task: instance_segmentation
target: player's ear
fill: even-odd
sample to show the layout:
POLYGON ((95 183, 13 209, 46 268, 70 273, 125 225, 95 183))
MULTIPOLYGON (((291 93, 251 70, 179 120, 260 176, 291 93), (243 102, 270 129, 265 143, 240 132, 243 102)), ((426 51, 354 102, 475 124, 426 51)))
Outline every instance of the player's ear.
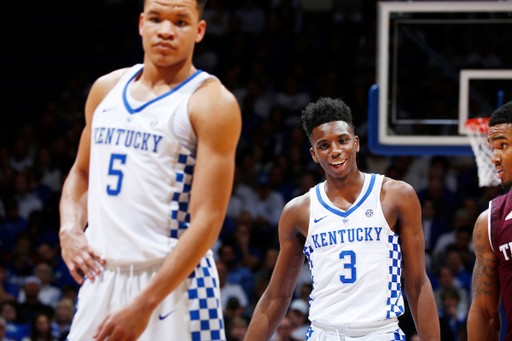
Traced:
POLYGON ((141 37, 143 34, 143 27, 144 13, 141 13, 139 17, 139 33, 141 37))
POLYGON ((196 44, 197 43, 201 42, 205 34, 206 25, 206 21, 204 20, 200 20, 197 26, 197 31, 195 39, 196 44))
POLYGON ((356 152, 359 152, 360 148, 359 138, 356 134, 355 139, 355 144, 356 152))
POLYGON ((310 150, 311 155, 313 160, 314 160, 315 163, 319 163, 318 159, 316 155, 316 153, 313 147, 311 147, 310 150))

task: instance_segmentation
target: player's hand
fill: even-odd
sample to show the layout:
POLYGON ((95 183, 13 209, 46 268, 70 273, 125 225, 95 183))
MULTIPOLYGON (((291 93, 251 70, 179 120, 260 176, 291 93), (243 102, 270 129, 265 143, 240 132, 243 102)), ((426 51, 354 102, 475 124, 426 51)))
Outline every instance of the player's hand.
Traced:
POLYGON ((100 325, 92 337, 98 341, 102 341, 107 339, 109 341, 133 341, 137 340, 147 327, 152 312, 151 310, 138 307, 134 301, 111 311, 106 317, 100 325))
POLYGON ((101 270, 96 261, 102 265, 106 262, 96 255, 94 253, 88 244, 87 240, 83 231, 76 228, 62 228, 59 234, 63 260, 66 264, 72 276, 78 284, 83 284, 83 274, 93 281, 95 278, 94 274, 100 275, 101 270))

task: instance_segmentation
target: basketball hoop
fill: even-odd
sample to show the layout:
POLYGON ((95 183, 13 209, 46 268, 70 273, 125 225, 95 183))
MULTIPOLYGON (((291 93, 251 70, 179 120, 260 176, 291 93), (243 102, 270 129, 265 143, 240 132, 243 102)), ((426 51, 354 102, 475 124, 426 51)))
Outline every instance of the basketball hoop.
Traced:
POLYGON ((496 172, 494 164, 491 160, 493 151, 490 148, 488 141, 488 132, 489 128, 488 123, 491 118, 475 118, 469 119, 465 122, 465 130, 475 156, 478 169, 479 185, 481 187, 491 187, 499 185, 500 181, 496 176, 496 172))

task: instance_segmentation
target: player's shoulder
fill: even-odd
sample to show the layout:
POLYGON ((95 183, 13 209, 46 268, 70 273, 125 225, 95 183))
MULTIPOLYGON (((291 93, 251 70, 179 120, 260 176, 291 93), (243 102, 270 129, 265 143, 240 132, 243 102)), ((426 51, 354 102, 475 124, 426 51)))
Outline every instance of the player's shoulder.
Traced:
POLYGON ((131 68, 127 67, 129 68, 124 68, 113 71, 109 73, 98 78, 94 83, 91 89, 91 93, 93 91, 100 93, 108 93, 120 80, 131 68))
POLYGON ((408 197, 409 196, 416 196, 416 192, 412 186, 408 183, 404 181, 400 180, 396 180, 385 176, 383 180, 382 190, 387 192, 392 195, 400 195, 408 197))
POLYGON ((195 91, 191 98, 189 105, 190 111, 199 113, 215 111, 222 113, 240 114, 240 110, 236 98, 218 79, 212 77, 205 80, 203 84, 195 91))
POLYGON ((89 92, 86 104, 86 108, 85 112, 86 118, 86 122, 89 124, 92 120, 93 115, 96 108, 103 100, 106 96, 126 73, 131 68, 125 68, 116 70, 97 79, 93 84, 89 92))
POLYGON ((309 192, 292 199, 288 202, 283 209, 281 216, 281 220, 280 225, 287 225, 295 227, 304 228, 308 227, 309 221, 310 197, 309 192))

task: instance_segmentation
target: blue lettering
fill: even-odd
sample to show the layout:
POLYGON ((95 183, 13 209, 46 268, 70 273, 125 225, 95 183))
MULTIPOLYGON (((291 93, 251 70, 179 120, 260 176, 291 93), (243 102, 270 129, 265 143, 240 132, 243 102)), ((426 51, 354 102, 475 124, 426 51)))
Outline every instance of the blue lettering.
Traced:
POLYGON ((95 144, 99 143, 98 142, 97 135, 99 128, 95 128, 95 132, 94 136, 95 140, 95 144))
POLYGON ((349 242, 354 242, 355 238, 355 233, 354 229, 348 229, 348 238, 349 242), (351 233, 352 231, 352 235, 351 237, 351 233))
POLYGON ((134 147, 135 148, 137 148, 135 149, 139 148, 140 144, 137 142, 137 138, 141 136, 141 134, 142 133, 138 132, 135 134, 134 147))
POLYGON ((325 242, 325 238, 327 234, 328 233, 320 233, 321 238, 322 242, 322 246, 324 246, 324 247, 328 245, 326 241, 325 242))
POLYGON ((115 130, 115 128, 108 128, 106 137, 105 138, 105 143, 106 145, 108 140, 108 144, 111 144, 111 140, 114 132, 115 130))
POLYGON ((102 136, 103 138, 103 133, 105 129, 106 128, 102 127, 101 126, 98 139, 98 143, 101 143, 99 144, 103 143, 102 136))
POLYGON ((358 241, 362 241, 363 239, 362 232, 363 234, 363 229, 361 228, 357 228, 357 239, 358 241), (359 233, 361 232, 361 237, 359 233))
POLYGON ((335 231, 333 232, 328 232, 329 234, 329 241, 330 241, 329 245, 337 244, 336 239, 336 233, 335 231))
POLYGON ((116 140, 116 145, 118 145, 120 137, 122 136, 120 135, 126 131, 123 129, 117 129, 118 135, 117 142, 116 140))
POLYGON ((148 150, 147 143, 148 139, 150 138, 151 134, 147 133, 149 134, 143 133, 143 139, 142 143, 141 150, 148 150))
POLYGON ((370 226, 369 228, 365 228, 365 241, 369 241, 367 240, 373 241, 373 240, 370 233, 371 233, 372 228, 370 226))
POLYGON ((125 141, 125 146, 128 147, 131 145, 133 138, 134 131, 127 130, 127 135, 125 141), (128 140, 129 137, 129 142, 128 140))
POLYGON ((340 235, 340 243, 344 243, 343 234, 347 231, 344 229, 340 230, 338 230, 338 232, 340 235))
POLYGON ((314 234, 316 235, 312 235, 313 243, 314 241, 315 248, 318 248, 322 246, 318 243, 318 234, 314 234))
POLYGON ((153 152, 155 152, 156 154, 157 150, 157 146, 160 141, 162 138, 162 136, 159 136, 153 135, 155 143, 155 146, 153 152))
POLYGON ((380 241, 380 234, 382 229, 381 227, 379 228, 376 227, 374 228, 377 234, 377 236, 376 240, 379 241, 380 241))

